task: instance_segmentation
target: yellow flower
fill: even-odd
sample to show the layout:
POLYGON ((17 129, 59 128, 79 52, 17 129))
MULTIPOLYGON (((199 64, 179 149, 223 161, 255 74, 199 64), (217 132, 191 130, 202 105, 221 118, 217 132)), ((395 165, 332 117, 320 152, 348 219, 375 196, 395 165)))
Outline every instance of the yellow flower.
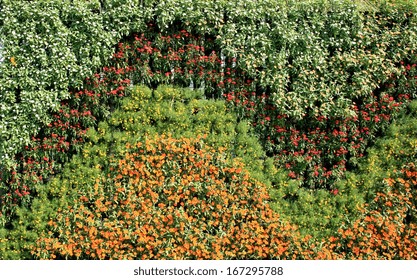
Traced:
POLYGON ((17 64, 15 58, 16 57, 12 57, 11 56, 10 61, 13 66, 17 66, 17 64))

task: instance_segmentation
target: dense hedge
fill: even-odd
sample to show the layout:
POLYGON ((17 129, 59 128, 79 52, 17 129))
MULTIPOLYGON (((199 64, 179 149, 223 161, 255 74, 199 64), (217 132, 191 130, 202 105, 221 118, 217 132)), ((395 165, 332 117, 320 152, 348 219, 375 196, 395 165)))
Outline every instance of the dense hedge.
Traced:
MULTIPOLYGON (((415 199, 411 198, 415 188, 415 181, 412 177, 412 173, 417 157, 416 101, 412 101, 398 119, 385 130, 385 136, 378 138, 373 146, 367 150, 367 154, 359 161, 358 168, 346 173, 346 177, 337 183, 335 190, 331 191, 305 189, 301 187, 299 182, 295 180, 286 180, 282 174, 275 177, 273 185, 281 186, 271 191, 271 207, 276 211, 281 214, 281 218, 290 221, 299 227, 300 232, 304 235, 311 235, 319 239, 328 239, 340 230, 341 226, 347 230, 351 230, 355 223, 365 225, 368 221, 367 215, 382 214, 376 219, 381 219, 384 214, 388 215, 383 219, 395 219, 402 216, 406 213, 409 221, 415 221, 416 216, 415 209, 415 199)), ((403 233, 402 228, 409 227, 408 222, 396 224, 397 233, 403 233)), ((406 234, 401 237, 406 239, 414 236, 406 234)), ((375 239, 382 240, 380 236, 374 233, 375 239)), ((370 232, 366 232, 367 237, 370 241, 370 232)), ((398 252, 392 256, 400 258, 398 252)), ((355 258, 355 254, 349 257, 355 258)), ((354 236, 360 234, 356 232, 354 236)))
MULTIPOLYGON (((346 170, 355 166, 358 160, 380 132, 391 122, 410 99, 415 98, 415 54, 416 30, 414 14, 411 9, 403 8, 403 14, 394 9, 382 9, 375 13, 362 13, 352 4, 338 2, 330 3, 318 1, 315 5, 299 4, 279 8, 273 12, 265 7, 252 14, 237 14, 226 10, 221 29, 202 34, 182 22, 182 16, 171 19, 178 24, 167 30, 159 25, 158 20, 150 23, 147 31, 134 35, 119 45, 116 55, 121 61, 116 68, 108 69, 115 73, 126 72, 134 83, 144 83, 153 87, 161 83, 167 83, 203 89, 207 97, 222 98, 229 101, 231 109, 237 111, 239 117, 250 120, 267 152, 275 157, 275 164, 286 168, 291 178, 299 179, 305 187, 334 189, 335 183, 343 177, 346 170)), ((251 9, 250 3, 245 7, 251 9)))
POLYGON ((135 30, 143 28, 147 10, 137 5, 136 1, 94 1, 7 1, 1 1, 0 26, 0 41, 3 45, 2 54, 3 60, 0 64, 0 199, 1 212, 0 219, 2 225, 12 217, 14 207, 23 203, 27 205, 36 193, 34 185, 41 183, 57 170, 57 165, 66 161, 79 142, 81 131, 94 123, 89 107, 66 106, 70 91, 82 87, 86 78, 94 73, 108 61, 114 51, 114 46, 122 36, 135 30), (53 129, 47 128, 53 124, 53 129))

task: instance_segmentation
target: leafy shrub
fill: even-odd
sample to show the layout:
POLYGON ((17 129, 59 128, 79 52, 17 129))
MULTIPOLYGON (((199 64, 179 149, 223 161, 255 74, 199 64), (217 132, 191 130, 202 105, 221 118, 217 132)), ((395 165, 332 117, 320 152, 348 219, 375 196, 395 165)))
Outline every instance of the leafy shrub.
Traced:
MULTIPOLYGON (((107 122, 101 122, 97 125, 97 129, 91 128, 86 132, 82 151, 78 156, 74 156, 71 162, 65 165, 63 176, 71 175, 68 179, 61 179, 70 184, 74 191, 89 183, 74 180, 74 173, 81 180, 94 180, 104 172, 110 172, 109 157, 124 154, 126 144, 134 142, 144 138, 151 139, 161 133, 169 133, 178 138, 185 136, 193 139, 205 134, 204 142, 217 151, 225 161, 240 158, 247 163, 252 177, 268 184, 268 173, 273 167, 264 167, 264 154, 261 147, 254 137, 249 134, 250 127, 244 123, 237 123, 236 116, 227 112, 224 102, 201 99, 202 93, 197 91, 162 86, 155 90, 144 87, 135 87, 127 89, 124 93, 129 96, 122 100, 119 109, 113 112, 107 122)), ((66 192, 51 176, 49 183, 45 183, 37 189, 42 199, 34 201, 35 213, 36 218, 31 217, 30 210, 23 208, 17 208, 16 213, 17 219, 11 223, 11 231, 4 233, 8 241, 3 253, 10 258, 15 258, 31 256, 27 249, 28 244, 33 244, 34 241, 32 235, 37 236, 37 234, 26 234, 36 228, 35 232, 43 232, 47 219, 41 214, 45 212, 49 215, 59 210, 50 205, 47 210, 43 208, 48 197, 59 197, 59 203, 66 203, 66 197, 60 195, 66 192), (19 252, 20 244, 26 244, 26 250, 19 252), (37 225, 31 224, 33 220, 39 221, 37 225)))
POLYGON ((309 236, 317 240, 327 239, 334 235, 342 225, 348 221, 356 220, 360 215, 359 207, 363 205, 365 201, 363 193, 359 191, 358 187, 350 185, 341 185, 330 191, 322 189, 307 189, 303 187, 301 182, 297 180, 288 180, 285 173, 281 170, 273 181, 274 188, 270 190, 271 200, 270 204, 272 209, 280 214, 281 218, 297 226, 301 235, 306 237, 309 236))
POLYGON ((75 5, 67 1, 50 1, 45 6, 42 1, 6 1, 0 17, 4 60, 1 66, 1 92, 7 93, 2 100, 0 156, 4 157, 0 163, 0 192, 3 217, 11 218, 15 205, 30 205, 30 196, 16 194, 30 193, 36 195, 28 177, 47 178, 58 170, 57 166, 72 155, 49 150, 33 153, 34 147, 57 145, 66 151, 78 150, 79 132, 88 127, 83 124, 76 130, 61 131, 61 134, 48 130, 45 125, 56 122, 62 108, 67 114, 78 110, 71 125, 77 126, 76 119, 87 117, 82 122, 91 125, 92 117, 77 115, 90 112, 99 122, 118 106, 111 98, 124 94, 125 88, 133 83, 144 83, 155 88, 162 83, 201 88, 206 96, 225 99, 240 118, 249 120, 267 152, 275 157, 275 166, 287 168, 289 177, 301 179, 304 187, 335 189, 335 183, 343 177, 346 169, 354 167, 366 148, 396 115, 404 102, 415 97, 415 56, 409 50, 415 49, 415 20, 412 6, 403 5, 389 6, 379 5, 375 12, 364 11, 348 1, 316 1, 305 3, 264 0, 252 5, 243 0, 237 3, 189 1, 194 8, 192 12, 175 1, 164 2, 142 1, 142 6, 134 5, 132 1, 77 1, 75 5), (39 162, 40 169, 28 171, 23 162, 39 162), (123 34, 126 40, 119 43, 111 61, 109 57, 113 47, 123 34), (85 99, 101 96, 85 107, 81 107, 85 99), (84 43, 87 33, 96 35, 88 45, 84 43), (74 94, 68 96, 68 89, 82 86, 82 90, 71 90, 74 94), (25 146, 31 151, 26 156, 25 146), (63 148, 69 143, 71 148, 63 148))
MULTIPOLYGON (((416 133, 417 129, 415 121, 416 116, 416 100, 408 104, 407 108, 396 121, 391 124, 387 129, 384 137, 378 139, 372 148, 368 149, 365 156, 360 161, 357 169, 346 173, 346 178, 337 183, 334 190, 329 191, 321 189, 315 190, 303 188, 301 183, 297 180, 288 180, 284 171, 277 172, 272 178, 272 185, 277 187, 271 189, 271 207, 284 219, 299 227, 300 233, 305 236, 310 235, 318 240, 324 239, 326 243, 330 238, 334 238, 336 232, 341 228, 352 230, 355 221, 359 221, 369 207, 364 205, 373 201, 378 194, 386 193, 391 197, 391 191, 384 182, 390 178, 398 178, 399 170, 405 169, 408 164, 416 163, 416 133)), ((401 195, 407 196, 405 192, 401 195)))
POLYGON ((130 1, 108 1, 103 5, 98 1, 3 1, 0 16, 0 40, 2 44, 2 60, 0 64, 0 190, 0 225, 6 225, 13 220, 16 209, 19 205, 29 206, 33 197, 37 195, 37 188, 60 170, 62 164, 68 161, 83 141, 84 130, 94 124, 96 118, 100 118, 110 110, 109 105, 113 96, 113 86, 120 87, 121 82, 113 83, 101 92, 93 85, 87 87, 84 80, 110 59, 114 46, 123 34, 128 34, 130 29, 143 25, 140 17, 145 15, 130 1))
MULTIPOLYGON (((283 58, 280 64, 275 61, 264 69, 265 80, 275 78, 275 84, 265 82, 265 94, 260 101, 265 102, 263 113, 255 115, 253 120, 259 134, 267 149, 276 155, 277 165, 287 167, 290 178, 300 178, 306 188, 322 188, 335 189, 335 183, 343 177, 346 170, 355 166, 359 158, 363 156, 366 149, 397 115, 400 108, 404 108, 403 103, 413 96, 408 93, 415 91, 414 77, 401 84, 398 80, 405 80, 401 72, 406 72, 404 66, 396 67, 400 63, 399 56, 413 60, 399 45, 406 44, 413 49, 413 39, 408 41, 399 34, 401 27, 410 30, 402 35, 413 37, 413 14, 407 13, 401 16, 396 13, 395 9, 381 11, 360 16, 354 6, 345 5, 343 12, 337 4, 332 8, 324 7, 321 13, 314 12, 320 5, 310 5, 306 3, 290 11, 291 22, 299 22, 304 24, 291 25, 292 29, 277 28, 276 44, 281 47, 274 50, 279 58, 278 51, 284 49, 282 43, 288 41, 289 59, 283 58), (277 69, 271 78, 270 69, 277 69), (293 32, 293 36, 285 36, 288 32, 293 32), (408 88, 405 92, 405 83, 408 88)), ((235 106, 241 106, 249 96, 242 94, 235 106)))
MULTIPOLYGON (((77 156, 72 165, 75 170, 92 154, 102 155, 123 153, 125 143, 133 143, 148 132, 150 137, 169 130, 178 139, 178 128, 183 128, 188 138, 209 132, 205 141, 214 148, 224 146, 232 157, 241 157, 253 177, 267 183, 271 179, 276 187, 274 195, 276 209, 285 210, 286 218, 296 216, 295 222, 304 228, 311 227, 314 236, 321 236, 321 229, 328 227, 325 236, 339 225, 345 212, 356 217, 356 207, 363 199, 372 200, 385 179, 398 175, 387 164, 405 164, 413 159, 414 138, 385 139, 388 145, 379 143, 388 154, 386 163, 376 154, 382 151, 367 149, 415 96, 416 57, 415 6, 399 4, 377 5, 374 12, 360 8, 347 1, 315 1, 307 3, 267 0, 249 4, 245 1, 231 2, 190 1, 192 11, 174 1, 142 1, 143 11, 129 1, 114 0, 103 3, 96 1, 77 1, 75 7, 53 1, 43 8, 43 2, 20 2, 13 8, 13 1, 6 1, 0 17, 4 59, 0 66, 0 89, 4 96, 0 121, 0 188, 1 222, 18 237, 32 222, 13 221, 14 217, 29 215, 25 209, 17 206, 31 207, 32 198, 43 192, 48 182, 80 148, 85 139, 87 127, 97 124, 96 129, 88 132, 89 142, 85 145, 83 161, 77 156), (254 138, 246 136, 250 128, 243 122, 236 124, 231 114, 227 114, 223 103, 192 99, 203 94, 207 98, 215 97, 228 101, 228 108, 235 112, 239 120, 248 120, 266 150, 276 160, 267 159, 254 138), (161 87, 144 97, 133 89, 132 98, 120 103, 118 98, 130 94, 130 85, 142 82, 155 89, 160 84, 174 84, 201 89, 187 92, 161 87), (122 34, 129 35, 119 44, 111 62, 89 78, 81 90, 75 90, 68 96, 68 86, 79 87, 83 79, 108 60, 109 48, 122 34), (319 210, 319 217, 327 217, 333 212, 334 220, 310 219, 296 213, 308 213, 319 210), (84 45, 85 33, 96 33, 97 44, 84 45), (58 55, 65 39, 72 47, 63 49, 64 56, 58 55), (359 165, 362 175, 352 172, 344 173, 359 165), (288 178, 283 178, 277 168, 286 168, 288 178), (61 65, 63 63, 79 70, 73 73, 61 65), (28 53, 39 54, 41 65, 28 53), (114 119, 109 114, 121 105, 114 119), (368 163, 359 160, 369 152, 368 163), (120 33, 110 31, 120 25, 120 33), (42 20, 30 22, 33 15, 42 20), (52 30, 60 36, 50 35, 47 30, 52 30), (90 20, 100 26, 90 25, 90 20), (23 81, 20 88, 17 81, 23 81)), ((95 156, 82 170, 106 166, 105 160, 95 156)), ((407 126, 392 127, 390 132, 414 130, 413 121, 407 121, 407 126)), ((5 251, 23 250, 18 243, 1 243, 5 251)), ((312 257, 306 250, 297 256, 312 257)), ((8 230, 3 229, 0 234, 6 237, 8 230)), ((314 244, 314 239, 306 238, 308 244, 314 244)), ((327 255, 314 249, 314 254, 327 255)))
POLYGON ((96 81, 92 82, 87 78, 85 89, 71 92, 69 98, 61 101, 59 110, 50 113, 51 121, 37 133, 25 147, 23 151, 14 156, 17 162, 8 167, 0 166, 0 224, 6 224, 13 220, 15 212, 17 206, 29 206, 33 198, 37 196, 37 190, 53 176, 61 171, 63 165, 71 159, 72 155, 80 150, 85 138, 85 134, 89 127, 95 125, 97 121, 106 117, 114 108, 124 94, 124 85, 130 81, 124 79, 113 81, 110 86, 96 81))
POLYGON ((367 194, 366 201, 372 201, 377 192, 381 189, 382 182, 387 178, 395 175, 397 171, 402 169, 407 164, 415 162, 416 154, 417 128, 415 120, 417 116, 416 100, 407 105, 407 110, 402 113, 402 116, 387 128, 385 135, 376 141, 373 147, 368 149, 366 157, 360 163, 356 171, 348 172, 345 180, 341 181, 339 185, 345 185, 356 186, 362 194, 367 194))
MULTIPOLYGON (((339 193, 303 189, 295 180, 288 183, 285 174, 276 173, 275 182, 282 182, 282 190, 269 199, 264 185, 253 179, 240 162, 227 157, 227 148, 207 146, 207 138, 174 138, 158 134, 129 136, 127 131, 105 123, 101 124, 96 132, 88 132, 91 144, 87 145, 82 155, 75 156, 62 175, 50 181, 34 202, 31 210, 23 208, 17 211, 19 219, 13 222, 13 230, 1 232, 0 254, 2 258, 94 258, 166 258, 194 259, 205 258, 359 259, 415 259, 416 245, 416 206, 415 195, 417 176, 415 165, 415 117, 416 101, 409 105, 408 114, 390 126, 390 133, 376 144, 361 161, 361 173, 349 173, 348 178, 338 183, 339 193), (232 236, 239 231, 224 231, 222 244, 227 249, 223 255, 214 253, 216 246, 209 247, 209 240, 220 240, 212 234, 203 238, 207 241, 193 247, 194 237, 199 238, 189 230, 196 223, 200 226, 212 229, 212 233, 220 233, 220 228, 213 227, 217 216, 201 214, 199 206, 208 206, 207 192, 221 190, 212 197, 215 207, 208 210, 223 213, 227 216, 241 207, 258 211, 251 219, 271 218, 278 223, 278 238, 285 247, 274 247, 274 240, 265 241, 271 255, 252 252, 248 246, 245 254, 231 245, 253 243, 258 239, 243 240, 232 236), (185 224, 183 243, 173 243, 165 248, 156 236, 175 236, 177 227, 181 227, 181 221, 185 224), (285 194, 289 196, 277 206, 283 217, 278 217, 265 203, 285 194), (140 210, 156 213, 145 222, 141 219, 140 210), (248 202, 255 202, 261 193, 264 201, 253 209, 248 202), (312 210, 320 217, 330 215, 334 221, 311 217, 312 210), (145 224, 142 232, 129 231, 134 226, 145 224), (136 243, 138 234, 150 239, 143 243, 136 243), (385 165, 391 156, 398 159, 392 166, 385 165), (362 198, 368 188, 367 204, 358 203, 362 198), (245 193, 250 197, 235 200, 234 193, 240 197, 245 193), (292 220, 301 227, 290 226, 287 220, 292 220), (149 220, 156 223, 153 227, 145 227, 149 220), (132 251, 130 246, 141 248, 140 252, 132 251), (353 216, 350 207, 358 207, 353 216), (345 224, 341 217, 346 213, 345 224), (331 230, 322 232, 326 226, 331 230), (228 190, 234 194, 229 198, 228 190), (212 227, 207 226, 204 222, 211 223, 212 227), (249 185, 255 189, 252 194, 249 185), (155 226, 159 222, 165 226, 155 226), (149 243, 155 247, 145 247, 149 243), (265 206, 269 211, 262 212, 265 206)), ((135 88, 136 93, 132 93, 132 101, 139 96, 148 96, 142 100, 154 98, 151 89, 135 88)), ((228 221, 236 227, 242 216, 232 214, 228 221)), ((181 95, 181 91, 173 89, 170 93, 181 95)), ((219 223, 228 229, 219 216, 219 223)))
MULTIPOLYGON (((265 153, 256 138, 250 134, 251 128, 246 122, 238 122, 235 114, 228 112, 225 102, 205 99, 203 93, 198 90, 180 89, 167 86, 161 86, 154 90, 144 87, 135 87, 128 93, 130 97, 124 99, 121 103, 120 109, 114 112, 108 122, 109 129, 115 133, 125 131, 127 137, 134 138, 148 133, 150 138, 155 133, 170 133, 174 137, 184 136, 189 137, 195 137, 199 135, 206 135, 206 142, 213 147, 226 147, 231 157, 240 157, 251 170, 261 175, 265 158, 265 153)), ((107 126, 103 122, 99 126, 98 132, 105 131, 100 126, 107 126)), ((90 135, 94 134, 94 130, 90 130, 90 135)))

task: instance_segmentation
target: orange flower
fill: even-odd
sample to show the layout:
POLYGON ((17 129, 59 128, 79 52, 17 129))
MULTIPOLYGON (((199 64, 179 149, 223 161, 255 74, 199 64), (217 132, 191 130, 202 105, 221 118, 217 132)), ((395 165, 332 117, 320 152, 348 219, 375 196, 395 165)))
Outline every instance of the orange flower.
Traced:
POLYGON ((10 60, 11 64, 16 67, 17 65, 15 57, 11 57, 10 60))

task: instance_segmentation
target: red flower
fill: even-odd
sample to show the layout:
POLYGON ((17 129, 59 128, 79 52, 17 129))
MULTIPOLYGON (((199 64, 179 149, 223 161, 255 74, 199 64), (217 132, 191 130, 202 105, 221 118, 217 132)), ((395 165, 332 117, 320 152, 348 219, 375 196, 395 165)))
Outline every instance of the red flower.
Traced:
POLYGON ((291 178, 296 178, 297 177, 295 173, 295 172, 292 171, 288 173, 288 176, 291 178))

